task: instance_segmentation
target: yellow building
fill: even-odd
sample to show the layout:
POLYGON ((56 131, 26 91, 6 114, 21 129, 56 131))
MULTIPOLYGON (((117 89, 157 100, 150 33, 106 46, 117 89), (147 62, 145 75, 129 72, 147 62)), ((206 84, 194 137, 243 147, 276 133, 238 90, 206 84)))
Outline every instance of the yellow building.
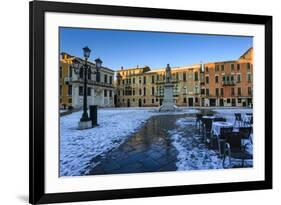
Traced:
MULTIPOLYGON (((72 68, 74 67, 74 62, 79 62, 80 66, 85 63, 83 59, 70 55, 66 53, 62 53, 60 58, 59 75, 59 82, 60 86, 59 91, 60 100, 59 98, 61 108, 74 108, 78 109, 82 107, 83 103, 83 72, 76 71, 72 68)), ((114 71, 106 67, 102 66, 98 75, 92 73, 87 75, 88 84, 87 91, 87 97, 88 105, 97 105, 101 107, 114 107, 114 71)), ((88 66, 91 66, 94 71, 95 69, 95 64, 88 61, 88 66)))
MULTIPOLYGON (((152 70, 147 66, 140 68, 139 67, 126 69, 121 68, 121 69, 117 71, 117 82, 116 86, 117 100, 117 106, 126 107, 146 107, 160 106, 162 105, 164 90, 164 84, 165 68, 152 70)), ((192 66, 176 67, 172 67, 172 72, 174 87, 174 99, 177 106, 200 106, 200 65, 194 65, 192 66)))

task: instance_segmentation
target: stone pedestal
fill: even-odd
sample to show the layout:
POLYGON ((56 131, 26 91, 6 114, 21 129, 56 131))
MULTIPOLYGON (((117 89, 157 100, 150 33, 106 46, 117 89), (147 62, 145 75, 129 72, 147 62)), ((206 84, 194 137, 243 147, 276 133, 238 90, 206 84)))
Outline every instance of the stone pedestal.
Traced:
POLYGON ((78 128, 80 130, 92 128, 92 121, 91 120, 89 121, 79 121, 78 128))
POLYGON ((175 111, 177 107, 174 102, 173 95, 173 89, 174 85, 171 83, 166 83, 164 86, 164 97, 162 105, 159 109, 160 112, 164 112, 175 111))

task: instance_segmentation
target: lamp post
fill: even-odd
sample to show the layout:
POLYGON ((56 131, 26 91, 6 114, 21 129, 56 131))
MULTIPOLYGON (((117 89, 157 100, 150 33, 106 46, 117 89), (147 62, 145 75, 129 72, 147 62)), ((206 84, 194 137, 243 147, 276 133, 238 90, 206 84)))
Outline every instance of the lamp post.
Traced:
POLYGON ((87 81, 88 67, 87 63, 88 59, 90 56, 91 51, 88 47, 84 47, 83 49, 85 61, 84 68, 84 76, 83 74, 84 80, 84 84, 83 101, 83 112, 82 116, 80 120, 80 122, 86 122, 91 120, 89 119, 87 109, 88 111, 87 104, 87 81))
POLYGON ((87 129, 92 127, 92 123, 90 118, 89 117, 88 113, 87 96, 87 89, 88 79, 88 75, 95 74, 96 74, 96 81, 99 82, 100 80, 99 74, 102 63, 101 59, 97 58, 95 61, 95 70, 91 70, 94 68, 90 65, 88 65, 88 60, 90 56, 91 51, 88 47, 84 47, 83 50, 85 61, 83 65, 79 65, 79 61, 77 59, 73 68, 75 73, 78 74, 79 72, 83 72, 83 112, 79 122, 79 129, 87 129))

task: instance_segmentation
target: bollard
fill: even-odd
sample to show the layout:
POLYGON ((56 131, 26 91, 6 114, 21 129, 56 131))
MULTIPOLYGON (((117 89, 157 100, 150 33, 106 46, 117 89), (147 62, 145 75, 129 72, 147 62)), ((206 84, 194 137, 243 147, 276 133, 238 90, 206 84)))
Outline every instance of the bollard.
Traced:
POLYGON ((90 118, 92 122, 92 127, 98 126, 97 121, 97 105, 91 105, 89 106, 90 110, 89 108, 90 112, 90 118))

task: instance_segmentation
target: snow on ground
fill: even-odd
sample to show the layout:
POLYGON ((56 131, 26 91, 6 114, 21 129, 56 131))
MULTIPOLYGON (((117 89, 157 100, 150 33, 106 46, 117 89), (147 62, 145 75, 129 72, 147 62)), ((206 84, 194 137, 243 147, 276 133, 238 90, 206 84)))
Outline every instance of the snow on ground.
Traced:
POLYGON ((109 151, 118 147, 147 120, 152 116, 166 114, 178 114, 195 113, 199 110, 183 108, 176 112, 161 113, 155 108, 107 108, 98 110, 98 122, 99 126, 95 128, 86 130, 77 130, 78 124, 83 111, 73 113, 60 118, 60 176, 76 176, 83 175, 92 167, 98 164, 90 161, 97 156, 103 156, 109 151))
POLYGON ((192 136, 187 136, 185 132, 179 131, 175 129, 169 132, 172 142, 173 146, 177 149, 178 152, 176 165, 178 168, 178 170, 194 170, 215 169, 219 169, 223 168, 222 165, 222 161, 219 157, 217 152, 213 150, 207 148, 202 142, 202 137, 197 134, 193 133, 192 136))
MULTIPOLYGON (((179 127, 169 132, 173 146, 177 149, 178 153, 176 164, 179 170, 188 170, 219 169, 223 168, 222 163, 222 159, 219 155, 218 151, 208 148, 202 141, 202 134, 196 132, 195 119, 188 117, 177 119, 175 124, 179 127)), ((247 113, 252 113, 252 109, 213 109, 216 113, 226 118, 228 122, 234 123, 235 119, 234 113, 238 112, 243 115, 247 113)), ((232 166, 241 166, 241 160, 237 159, 232 159, 232 166)), ((253 145, 247 141, 244 142, 250 144, 247 148, 248 153, 253 153, 253 145)), ((253 160, 245 160, 245 166, 253 166, 253 160)), ((230 164, 227 158, 225 164, 226 167, 230 164)))
POLYGON ((246 116, 246 113, 253 113, 253 109, 249 108, 241 108, 243 109, 239 108, 217 108, 215 109, 211 109, 215 112, 223 117, 227 119, 228 122, 234 123, 235 121, 235 115, 233 114, 237 113, 241 113, 242 119, 245 114, 246 116))
POLYGON ((90 165, 90 160, 96 156, 106 152, 117 147, 132 133, 139 127, 149 118, 154 114, 146 110, 112 110, 98 110, 98 122, 99 126, 95 128, 86 130, 78 130, 77 128, 82 112, 77 112, 60 118, 60 175, 64 176, 82 175, 90 165))

